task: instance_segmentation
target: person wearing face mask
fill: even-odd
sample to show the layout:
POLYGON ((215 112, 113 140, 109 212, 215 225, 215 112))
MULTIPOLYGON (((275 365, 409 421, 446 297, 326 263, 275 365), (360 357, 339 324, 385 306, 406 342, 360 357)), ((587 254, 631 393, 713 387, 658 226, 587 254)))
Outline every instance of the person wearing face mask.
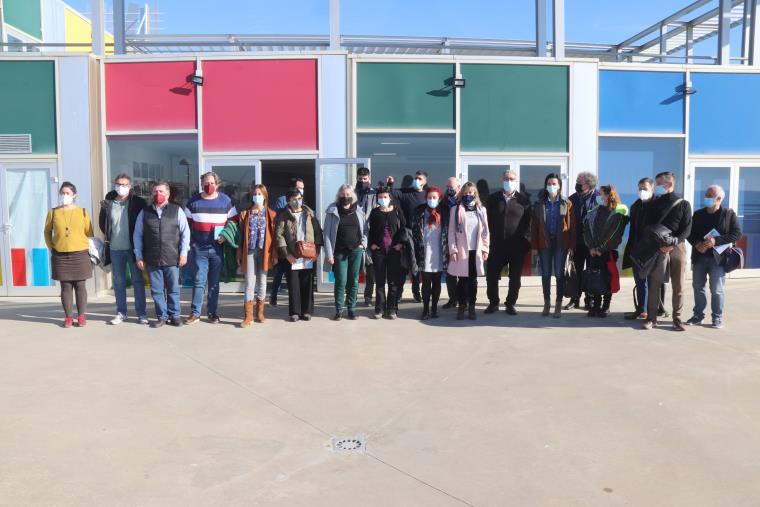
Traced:
POLYGON ((180 268, 187 263, 187 256, 190 249, 190 228, 185 214, 179 205, 169 202, 170 187, 167 181, 159 181, 154 184, 152 190, 152 205, 144 208, 138 215, 133 236, 134 250, 138 269, 148 272, 157 319, 150 326, 158 329, 167 323, 177 327, 182 327, 180 293, 180 268))
POLYGON ((236 258, 242 272, 245 276, 244 311, 244 318, 238 325, 242 328, 249 327, 252 322, 265 322, 265 313, 267 272, 277 261, 277 250, 275 246, 275 228, 277 213, 268 207, 268 190, 264 185, 253 183, 250 191, 251 203, 248 208, 240 211, 239 218, 239 232, 240 240, 237 247, 236 258))
POLYGON ((278 257, 285 260, 289 265, 288 284, 289 314, 291 323, 301 320, 310 321, 313 311, 313 287, 315 262, 323 245, 323 233, 315 212, 303 203, 303 195, 299 189, 294 187, 287 191, 288 207, 278 215, 275 234, 278 257))
POLYGON ((94 236, 90 217, 86 210, 76 205, 76 187, 66 180, 61 186, 59 192, 59 206, 52 209, 47 213, 44 228, 44 235, 46 244, 51 253, 52 278, 60 283, 62 305, 64 310, 64 318, 63 327, 70 328, 73 324, 73 307, 75 298, 77 309, 77 325, 83 328, 86 324, 87 297, 86 280, 92 277, 92 265, 88 250, 88 239, 94 236))
POLYGON ((655 228, 666 231, 666 235, 660 235, 652 246, 655 258, 651 268, 647 274, 649 291, 647 317, 643 325, 643 329, 651 329, 657 325, 657 309, 659 301, 651 295, 659 293, 660 287, 670 279, 672 286, 672 307, 673 329, 677 331, 686 331, 680 316, 683 309, 683 288, 685 284, 687 257, 686 259, 686 242, 692 228, 692 211, 689 202, 679 197, 675 192, 676 178, 672 172, 663 172, 656 175, 654 191, 655 198, 647 210, 645 226, 651 230, 655 228))
POLYGON ((114 180, 114 189, 108 192, 101 204, 99 216, 99 228, 105 237, 106 259, 110 259, 112 265, 113 287, 116 303, 116 316, 110 320, 110 324, 117 325, 127 320, 127 311, 126 270, 129 269, 133 287, 135 311, 139 324, 148 324, 145 289, 141 274, 135 263, 133 238, 135 223, 139 214, 147 205, 143 198, 133 194, 130 175, 121 172, 114 180))
POLYGON ((416 209, 413 217, 412 234, 416 257, 422 280, 422 287, 423 311, 420 320, 425 320, 438 317, 438 303, 441 291, 441 274, 447 270, 449 261, 448 244, 448 227, 450 210, 446 203, 442 200, 443 196, 440 188, 433 186, 426 191, 426 204, 420 206, 416 209))
MULTIPOLYGON (((370 170, 364 166, 357 169, 357 181, 356 188, 357 200, 357 205, 362 208, 366 220, 368 220, 370 213, 377 205, 377 197, 375 189, 371 185, 371 179, 370 170)), ((362 263, 362 270, 365 274, 364 303, 367 307, 372 306, 372 299, 374 292, 374 271, 371 266, 371 256, 369 252, 365 250, 362 263)))
POLYGON ((457 320, 463 320, 466 312, 470 320, 476 320, 475 304, 478 286, 476 277, 485 275, 485 263, 488 259, 490 239, 487 212, 480 202, 476 185, 471 182, 466 182, 460 192, 458 205, 450 210, 448 238, 448 246, 450 257, 447 271, 449 275, 457 278, 458 302, 457 320))
MULTIPOLYGON (((270 298, 270 305, 277 308, 278 300, 278 296, 283 278, 288 278, 289 274, 288 270, 290 265, 282 259, 274 267, 272 277, 272 282, 270 298)), ((289 182, 289 188, 295 188, 300 192, 302 197, 304 196, 305 187, 304 180, 300 178, 291 178, 289 182)), ((286 195, 282 195, 276 200, 274 209, 278 214, 288 208, 288 201, 286 195)))
MULTIPOLYGON (((629 320, 646 319, 647 315, 648 286, 646 276, 642 276, 639 266, 631 260, 632 247, 641 239, 644 228, 644 223, 648 207, 653 201, 653 193, 654 181, 647 176, 638 181, 638 198, 630 207, 630 226, 628 239, 624 251, 622 265, 623 269, 632 268, 636 291, 635 306, 635 312, 626 313, 624 317, 629 320)), ((665 297, 665 287, 664 283, 661 287, 658 316, 662 316, 666 312, 662 303, 665 297)))
POLYGON ((334 320, 339 321, 343 319, 344 304, 347 308, 347 316, 349 320, 355 320, 359 277, 362 261, 367 244, 368 227, 363 208, 358 203, 356 194, 350 186, 343 184, 338 190, 335 201, 329 205, 326 211, 323 236, 324 242, 324 272, 333 272, 335 280, 334 284, 335 314, 334 320))
POLYGON ((588 313, 588 317, 608 317, 612 297, 611 282, 611 277, 617 274, 617 269, 612 274, 608 268, 608 263, 617 262, 618 256, 617 250, 628 222, 628 207, 621 203, 619 195, 613 185, 601 186, 597 201, 597 206, 588 213, 583 225, 583 234, 584 242, 589 251, 590 257, 588 263, 590 269, 598 269, 603 274, 606 284, 606 290, 601 294, 594 294, 592 309, 588 313))
POLYGON ((373 259, 372 263, 375 273, 376 296, 375 301, 374 318, 396 319, 398 311, 398 299, 396 294, 401 275, 401 251, 407 239, 406 221, 403 213, 393 202, 391 196, 392 189, 380 186, 377 190, 377 198, 378 206, 370 212, 368 238, 369 249, 373 259), (386 281, 388 286, 386 294, 386 281))
MULTIPOLYGON (((416 171, 409 187, 393 190, 392 196, 399 204, 404 215, 406 224, 411 224, 414 211, 426 201, 426 191, 428 180, 428 173, 423 170, 416 171)), ((412 275, 412 290, 414 301, 419 303, 422 300, 420 292, 419 275, 412 275)), ((399 283, 397 296, 400 301, 402 296, 406 280, 410 272, 406 269, 402 269, 401 278, 399 283)), ((386 182, 388 187, 392 187, 394 180, 393 176, 389 176, 386 182)))
POLYGON ((542 316, 550 316, 551 308, 551 277, 553 271, 556 282, 556 299, 553 318, 561 318, 565 265, 568 253, 576 247, 576 228, 575 215, 572 202, 561 195, 561 179, 559 175, 552 173, 546 176, 543 190, 539 192, 538 200, 534 205, 531 222, 531 246, 533 250, 533 255, 539 255, 544 301, 542 316))
POLYGON ((693 316, 687 321, 688 325, 696 326, 702 324, 707 306, 707 283, 709 275, 709 289, 711 296, 711 327, 720 330, 723 326, 725 271, 723 259, 717 249, 723 245, 730 245, 740 240, 743 234, 736 213, 732 209, 722 206, 726 192, 718 185, 711 185, 706 189, 702 202, 702 208, 695 212, 692 219, 692 227, 688 240, 692 247, 691 259, 693 274, 692 283, 694 294, 693 316))
MULTIPOLYGON (((596 188, 598 181, 597 176, 590 172, 580 172, 576 180, 575 191, 569 198, 573 206, 575 223, 580 229, 587 215, 596 205, 596 200, 600 192, 596 188)), ((583 292, 583 273, 587 265, 590 254, 582 238, 582 234, 578 234, 576 239, 577 243, 573 253, 573 261, 579 280, 577 293, 564 308, 567 310, 580 307, 580 299, 583 292)), ((589 311, 593 303, 589 294, 584 294, 584 310, 589 311)))
MULTIPOLYGON (((455 177, 448 178, 445 190, 445 195, 443 198, 446 209, 447 220, 451 209, 457 205, 457 197, 461 188, 460 181, 455 177)), ((452 277, 445 274, 446 282, 446 286, 448 301, 441 307, 446 310, 453 308, 457 306, 457 284, 456 277, 452 277)))
POLYGON ((529 198, 519 190, 519 182, 515 171, 508 169, 502 176, 502 190, 492 194, 488 201, 487 211, 491 237, 490 242, 491 255, 487 267, 487 291, 489 304, 485 311, 486 315, 495 312, 499 309, 499 284, 502 269, 506 266, 509 274, 509 288, 505 303, 507 315, 517 315, 515 307, 521 285, 522 270, 526 254, 530 249, 529 239, 531 214, 529 198))
POLYGON ((221 180, 215 172, 207 172, 201 176, 201 192, 197 193, 188 201, 185 212, 192 231, 191 244, 195 272, 192 296, 191 311, 184 323, 191 325, 199 321, 203 304, 204 294, 208 288, 207 310, 208 320, 212 325, 220 322, 218 311, 219 285, 223 263, 223 247, 224 237, 221 233, 228 221, 237 221, 237 211, 229 196, 218 191, 221 180))

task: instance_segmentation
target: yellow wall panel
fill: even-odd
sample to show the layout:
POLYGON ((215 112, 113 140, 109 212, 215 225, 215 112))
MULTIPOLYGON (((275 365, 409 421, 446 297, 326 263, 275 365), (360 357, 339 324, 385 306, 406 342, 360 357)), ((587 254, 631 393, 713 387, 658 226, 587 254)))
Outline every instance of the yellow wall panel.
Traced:
MULTIPOLYGON (((92 40, 92 35, 91 22, 72 9, 65 7, 65 24, 66 44, 80 43, 91 44, 92 40)), ((90 47, 84 46, 79 47, 67 47, 65 51, 72 52, 90 52, 90 47)), ((114 40, 112 35, 105 33, 105 40, 106 44, 112 44, 114 40)), ((113 46, 106 46, 106 54, 113 54, 113 46)))

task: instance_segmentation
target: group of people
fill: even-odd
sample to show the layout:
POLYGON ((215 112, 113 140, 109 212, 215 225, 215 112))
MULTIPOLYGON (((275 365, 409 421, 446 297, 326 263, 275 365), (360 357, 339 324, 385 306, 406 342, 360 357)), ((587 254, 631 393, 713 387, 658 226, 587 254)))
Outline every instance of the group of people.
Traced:
MULTIPOLYGON (((559 174, 548 174, 534 201, 520 186, 517 173, 509 169, 502 174, 502 190, 481 196, 475 183, 449 178, 444 189, 428 184, 428 173, 417 170, 409 187, 396 189, 392 176, 373 189, 368 168, 358 168, 356 186, 341 185, 321 224, 317 213, 304 203, 304 181, 292 180, 290 189, 272 205, 266 186, 254 183, 245 204, 237 206, 220 190, 220 177, 211 171, 201 176, 201 190, 183 207, 171 201, 169 184, 163 180, 153 184, 150 203, 134 194, 129 175, 120 173, 100 206, 99 227, 105 238, 106 264, 111 263, 117 315, 109 322, 115 326, 127 320, 127 272, 132 278, 137 322, 149 324, 142 272, 147 272, 156 315, 150 326, 194 324, 200 320, 205 295, 207 322, 218 323, 219 282, 224 265, 245 276, 242 328, 265 320, 268 272, 273 272, 270 302, 275 304, 281 278, 287 278, 289 320, 311 320, 314 307, 314 279, 320 253, 323 259, 321 269, 334 275, 334 320, 356 319, 360 274, 365 273, 364 305, 374 306, 374 318, 396 319, 405 281, 412 279, 414 299, 422 304, 421 320, 437 319, 444 277, 448 299, 442 309, 456 308, 456 319, 476 319, 478 277, 487 277, 487 315, 500 310, 499 283, 505 268, 509 278, 504 312, 516 316, 523 269, 530 253, 539 258, 544 302, 541 315, 560 318, 564 309, 583 308, 590 317, 608 317, 612 295, 619 286, 617 267, 619 245, 630 221, 629 240, 623 255, 623 267, 632 267, 636 285, 635 310, 624 317, 643 320, 643 329, 652 329, 663 314, 664 285, 671 281, 673 328, 682 332, 686 325, 699 325, 705 320, 708 276, 713 328, 723 327, 725 261, 715 248, 738 241, 742 235, 735 212, 723 205, 724 190, 715 184, 706 190, 701 209, 692 214, 691 204, 675 194, 676 178, 670 171, 639 180, 639 197, 628 210, 613 185, 598 186, 594 173, 579 173, 573 194, 566 198, 559 174), (687 264, 687 242, 692 245, 691 259, 695 302, 692 318, 683 321, 683 289, 687 264), (180 305, 180 270, 191 259, 193 283, 191 310, 183 320, 180 305), (551 292, 552 277, 556 280, 554 299, 551 292)), ((88 212, 76 205, 76 187, 67 181, 60 188, 60 205, 48 212, 44 236, 52 255, 52 277, 60 282, 65 328, 74 325, 73 307, 76 300, 78 326, 86 325, 86 280, 93 275, 87 245, 94 232, 88 212)))

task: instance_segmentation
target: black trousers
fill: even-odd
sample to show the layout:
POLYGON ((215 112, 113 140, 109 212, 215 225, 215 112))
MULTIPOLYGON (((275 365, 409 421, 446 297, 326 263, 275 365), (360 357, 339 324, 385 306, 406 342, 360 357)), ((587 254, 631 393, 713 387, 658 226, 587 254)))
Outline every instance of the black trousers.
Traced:
POLYGON ((473 306, 475 305, 478 286, 476 263, 476 251, 472 250, 468 252, 468 277, 457 277, 457 286, 458 302, 460 307, 466 306, 468 305, 473 306))
POLYGON ((595 310, 602 309, 603 306, 605 310, 609 309, 612 295, 610 287, 610 278, 611 276, 607 267, 607 264, 611 254, 610 252, 605 252, 600 256, 588 256, 587 266, 592 269, 599 269, 604 275, 607 282, 607 292, 597 297, 593 297, 592 306, 595 310))
POLYGON ((312 314, 314 301, 313 294, 313 284, 314 268, 310 269, 290 269, 285 271, 287 277, 288 289, 289 315, 298 315, 302 317, 306 314, 312 314))
POLYGON ((372 298, 375 290, 375 278, 374 267, 371 265, 367 266, 365 261, 364 269, 365 275, 365 284, 364 295, 365 299, 372 298))
MULTIPOLYGON (((585 268, 589 266, 588 262, 591 257, 588 247, 583 243, 578 243, 573 254, 573 261, 578 278, 578 289, 574 298, 573 298, 579 305, 581 296, 583 293, 582 286, 583 288, 583 273, 585 268)), ((584 303, 591 304, 592 297, 588 294, 585 294, 584 303)))
POLYGON ((525 243, 517 244, 509 242, 490 254, 487 263, 487 295, 490 304, 499 306, 499 282, 501 278, 501 271, 505 265, 508 269, 509 283, 508 293, 505 304, 509 306, 514 306, 517 301, 521 285, 521 281, 523 265, 527 249, 525 243))
POLYGON ((423 308, 426 313, 431 309, 431 298, 432 300, 432 309, 436 312, 441 292, 441 272, 422 272, 422 286, 421 288, 422 292, 423 308))
POLYGON ((456 277, 452 276, 447 273, 446 276, 446 283, 447 293, 449 301, 457 302, 457 281, 456 277))
POLYGON ((372 252, 373 266, 374 267, 376 292, 375 305, 375 312, 378 313, 382 312, 386 314, 397 312, 398 308, 397 292, 398 288, 398 284, 401 278, 401 254, 394 249, 392 249, 387 252, 383 252, 378 250, 372 252), (386 282, 388 286, 387 295, 386 292, 386 282))
POLYGON ((86 287, 86 280, 79 280, 77 281, 60 281, 61 297, 62 304, 64 311, 66 317, 72 317, 73 313, 74 299, 76 300, 76 303, 78 315, 86 315, 88 297, 86 287))

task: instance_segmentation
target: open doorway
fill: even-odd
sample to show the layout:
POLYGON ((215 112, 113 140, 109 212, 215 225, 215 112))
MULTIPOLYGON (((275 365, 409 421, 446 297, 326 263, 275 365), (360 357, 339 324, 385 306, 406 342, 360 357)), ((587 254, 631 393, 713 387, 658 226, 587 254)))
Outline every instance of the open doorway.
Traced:
POLYGON ((274 203, 277 198, 284 195, 288 189, 291 178, 299 178, 303 179, 305 185, 304 196, 305 204, 311 208, 315 207, 316 192, 315 167, 314 160, 262 160, 262 182, 267 187, 271 202, 274 203))

